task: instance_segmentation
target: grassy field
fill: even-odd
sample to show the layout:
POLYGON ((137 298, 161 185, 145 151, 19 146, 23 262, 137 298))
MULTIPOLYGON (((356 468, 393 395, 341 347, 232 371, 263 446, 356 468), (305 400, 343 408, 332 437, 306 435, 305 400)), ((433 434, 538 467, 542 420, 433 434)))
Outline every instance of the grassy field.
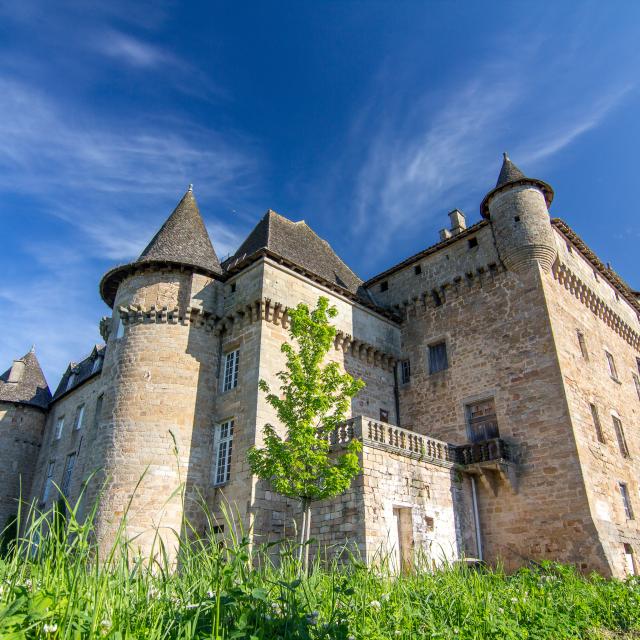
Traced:
POLYGON ((294 548, 278 553, 278 567, 268 558, 273 549, 252 549, 241 534, 223 546, 200 540, 182 548, 178 570, 172 570, 158 546, 159 561, 150 564, 132 556, 130 547, 120 542, 109 557, 97 560, 89 524, 79 525, 72 515, 56 519, 47 536, 44 532, 43 519, 34 519, 21 540, 9 534, 0 563, 0 636, 3 640, 32 638, 195 639, 330 639, 335 640, 435 638, 466 639, 561 638, 640 638, 640 579, 606 580, 596 575, 584 577, 565 566, 548 564, 507 576, 498 571, 472 571, 461 568, 447 568, 434 572, 419 569, 409 575, 395 578, 384 571, 367 568, 355 558, 347 558, 341 565, 314 566, 308 577, 300 579, 294 548))

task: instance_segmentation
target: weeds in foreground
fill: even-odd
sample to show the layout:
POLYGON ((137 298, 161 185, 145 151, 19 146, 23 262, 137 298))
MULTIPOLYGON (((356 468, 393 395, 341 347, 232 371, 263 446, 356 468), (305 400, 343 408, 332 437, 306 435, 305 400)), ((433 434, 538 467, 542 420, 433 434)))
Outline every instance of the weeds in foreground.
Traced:
POLYGON ((107 558, 101 559, 92 538, 92 513, 80 524, 75 510, 64 504, 49 514, 29 514, 28 523, 5 536, 5 555, 0 561, 0 636, 3 640, 104 638, 123 639, 158 639, 271 640, 279 638, 307 640, 373 640, 430 638, 481 639, 537 638, 541 639, 582 638, 604 639, 640 637, 640 579, 621 581, 577 574, 571 567, 549 564, 507 575, 499 571, 474 571, 461 567, 446 567, 434 572, 419 566, 409 575, 396 577, 383 570, 367 567, 345 551, 341 560, 314 565, 309 575, 301 578, 297 549, 291 545, 252 547, 240 528, 229 522, 226 530, 237 532, 224 541, 192 539, 182 544, 175 564, 159 540, 153 562, 136 557, 133 544, 120 538, 107 558))

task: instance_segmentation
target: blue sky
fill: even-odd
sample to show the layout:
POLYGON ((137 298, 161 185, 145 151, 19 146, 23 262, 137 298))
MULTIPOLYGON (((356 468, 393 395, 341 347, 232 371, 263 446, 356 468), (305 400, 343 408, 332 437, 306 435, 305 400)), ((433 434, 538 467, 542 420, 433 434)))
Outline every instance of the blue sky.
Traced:
POLYGON ((636 265, 640 226, 636 216, 640 101, 640 3, 564 2, 253 2, 35 2, 0 3, 0 319, 0 371, 34 344, 52 388, 69 361, 82 359, 100 339, 97 322, 109 311, 97 294, 100 277, 113 265, 135 259, 191 183, 220 257, 236 248, 267 208, 308 222, 364 279, 435 242, 451 208, 462 208, 471 224, 479 219, 478 203, 495 182, 504 149, 527 174, 548 181, 557 191, 551 214, 563 218, 634 287, 640 288, 636 265))

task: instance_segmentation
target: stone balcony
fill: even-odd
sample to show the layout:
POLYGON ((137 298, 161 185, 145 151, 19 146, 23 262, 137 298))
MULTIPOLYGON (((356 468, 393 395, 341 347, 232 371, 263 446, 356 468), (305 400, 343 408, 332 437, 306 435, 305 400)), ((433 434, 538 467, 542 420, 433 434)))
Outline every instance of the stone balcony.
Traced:
POLYGON ((342 447, 355 438, 361 441, 363 445, 395 453, 441 466, 455 467, 464 473, 477 476, 489 488, 497 494, 499 481, 507 482, 513 491, 517 491, 516 465, 511 448, 503 439, 497 438, 481 442, 455 445, 402 428, 360 415, 349 419, 334 430, 330 439, 332 447, 342 447))

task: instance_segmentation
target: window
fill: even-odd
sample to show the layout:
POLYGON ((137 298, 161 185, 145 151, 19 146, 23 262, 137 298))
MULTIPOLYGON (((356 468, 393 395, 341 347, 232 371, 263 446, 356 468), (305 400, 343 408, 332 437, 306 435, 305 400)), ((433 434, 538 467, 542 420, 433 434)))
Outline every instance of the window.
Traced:
POLYGON ((422 271, 421 266, 422 265, 415 265, 414 268, 414 274, 416 275, 420 275, 422 271))
POLYGON ((590 406, 592 418, 596 433, 598 441, 602 443, 605 443, 604 435, 597 408, 595 404, 591 403, 590 406))
POLYGON ((606 356, 610 375, 614 380, 618 381, 618 377, 614 359, 612 353, 605 351, 606 356))
POLYGON ((239 350, 235 350, 225 355, 225 361, 223 383, 223 391, 227 391, 237 387, 238 381, 239 350))
POLYGON ((619 449, 623 457, 628 458, 630 457, 629 452, 626 441, 622 424, 620 419, 616 416, 612 414, 613 425, 614 423, 614 429, 616 433, 619 449))
POLYGON ((443 303, 442 298, 438 291, 434 290, 433 289, 431 293, 435 306, 437 307, 442 305, 443 303))
POLYGON ((230 479, 230 467, 232 451, 232 444, 234 425, 234 420, 229 420, 215 426, 214 441, 214 465, 213 482, 214 486, 225 484, 230 479))
POLYGON ((474 248, 478 246, 478 241, 476 237, 474 237, 468 239, 468 247, 469 249, 474 248))
POLYGON ((383 292, 387 291, 388 289, 388 281, 382 281, 380 285, 380 291, 383 292))
POLYGON ((626 518, 629 520, 633 520, 634 516, 632 508, 627 484, 623 482, 618 483, 624 509, 626 518))
POLYGON ((435 529, 435 522, 434 518, 430 516, 426 516, 425 519, 426 530, 429 532, 433 532, 435 529))
POLYGON ((71 389, 75 382, 76 378, 76 374, 73 372, 71 372, 67 381, 65 391, 71 389))
POLYGON ((410 362, 408 359, 401 361, 400 365, 401 369, 401 380, 402 384, 406 384, 410 382, 410 362))
POLYGON ((124 335, 124 325, 120 316, 116 317, 116 339, 121 339, 124 335))
POLYGON ((446 344, 444 341, 428 346, 429 370, 429 374, 433 374, 448 369, 448 362, 447 355, 446 344))
POLYGON ((68 498, 68 494, 71 483, 72 476, 76 458, 76 454, 75 452, 68 455, 65 467, 61 489, 64 496, 68 498))
POLYGON ((75 424, 73 429, 78 430, 82 428, 83 420, 84 418, 85 406, 86 405, 82 404, 80 404, 77 410, 75 424))
POLYGON ((42 502, 45 503, 48 501, 51 489, 53 482, 53 477, 55 466, 55 460, 51 460, 48 464, 47 469, 47 473, 43 489, 42 498, 42 502))
POLYGON ((64 417, 61 417, 57 419, 57 421, 55 431, 55 440, 59 440, 61 437, 63 432, 64 424, 64 417))
POLYGON ((640 358, 636 358, 636 362, 638 370, 638 373, 640 373, 640 358))
POLYGON ((578 341, 582 356, 586 360, 590 359, 589 358, 586 342, 583 332, 577 329, 577 335, 578 341))
POLYGON ((94 417, 94 427, 96 428, 98 427, 102 411, 103 398, 103 394, 100 394, 96 401, 96 405, 94 417))
POLYGON ((102 356, 97 356, 94 361, 93 363, 92 370, 92 374, 97 372, 101 367, 102 361, 102 356))
POLYGON ((514 216, 514 222, 516 222, 516 223, 520 222, 520 216, 516 215, 518 216, 514 216))
POLYGON ((630 545, 625 543, 623 546, 625 558, 625 562, 627 570, 628 575, 636 575, 637 572, 633 549, 630 545))
POLYGON ((389 422, 389 414, 388 410, 384 409, 381 408, 379 412, 380 418, 380 422, 387 423, 389 422))
POLYGON ((236 283, 232 283, 230 286, 230 293, 233 294, 236 292, 236 283))
POLYGON ((499 432, 495 408, 495 403, 493 398, 489 398, 484 400, 468 404, 466 410, 467 425, 469 438, 471 442, 481 442, 499 437, 499 432))
POLYGON ((638 397, 639 400, 640 398, 640 378, 634 373, 632 376, 634 381, 635 387, 638 397))

